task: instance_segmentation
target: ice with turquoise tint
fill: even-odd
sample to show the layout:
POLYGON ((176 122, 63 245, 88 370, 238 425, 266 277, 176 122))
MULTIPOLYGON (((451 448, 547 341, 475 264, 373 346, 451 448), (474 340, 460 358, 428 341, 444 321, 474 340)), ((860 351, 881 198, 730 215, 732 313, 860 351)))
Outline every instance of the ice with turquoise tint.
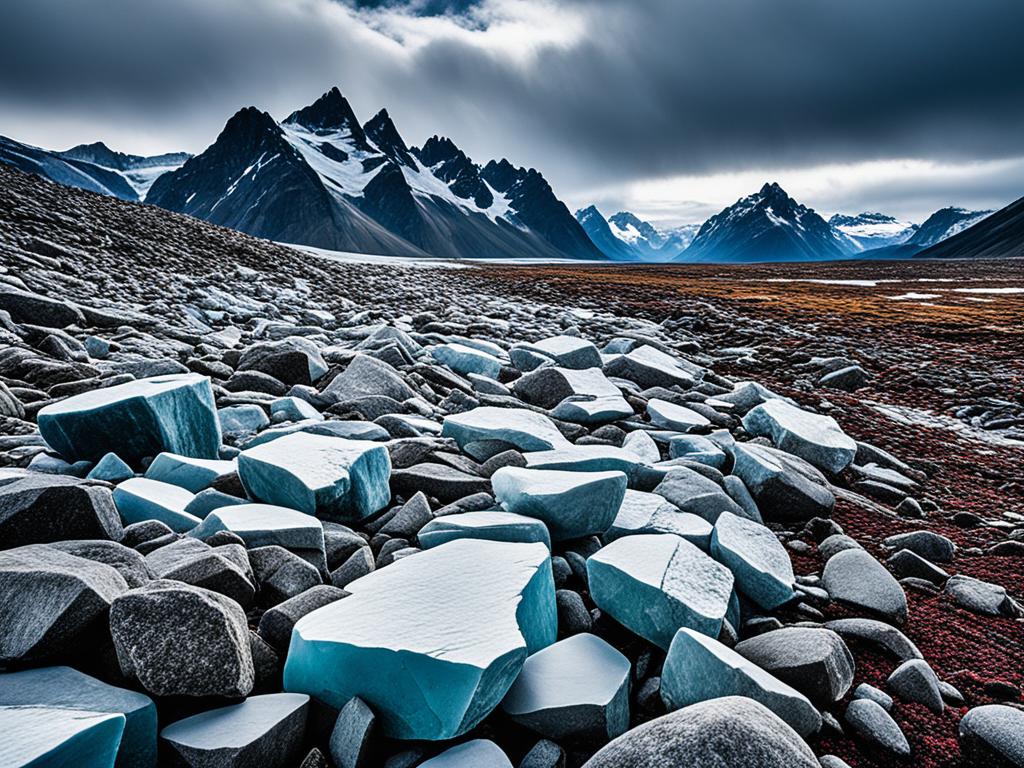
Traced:
MULTIPOLYGON (((122 714, 126 719, 116 758, 116 768, 150 768, 157 763, 157 712, 153 701, 144 694, 110 685, 67 666, 55 666, 0 674, 0 707, 20 706, 45 707, 87 711, 104 714, 122 714)), ((4 746, 0 743, 0 756, 4 746)), ((7 764, 0 758, 0 764, 7 764)))
POLYGON ((527 656, 556 641, 557 617, 549 548, 540 543, 512 543, 460 538, 399 560, 346 585, 350 596, 304 615, 294 627, 284 669, 284 690, 306 693, 338 708, 357 695, 374 711, 382 736, 413 740, 451 740, 471 729, 497 706, 519 674, 527 656))
POLYGON ((539 542, 550 548, 550 538, 548 530, 544 523, 534 518, 498 510, 487 510, 446 515, 435 518, 422 527, 417 535, 421 547, 425 549, 435 547, 448 541, 465 538, 484 539, 495 541, 530 543, 539 542))
POLYGON ((145 472, 145 478, 176 485, 195 494, 208 487, 220 478, 232 474, 237 469, 234 461, 211 459, 201 459, 164 452, 157 455, 145 472))
POLYGON ((134 476, 134 473, 130 466, 114 453, 110 452, 97 462, 87 475, 87 479, 101 480, 113 483, 117 483, 134 476))
POLYGON ((711 539, 711 554, 733 572, 737 590, 762 608, 771 610, 795 598, 793 586, 795 578, 790 558, 785 548, 770 529, 756 522, 724 511, 716 521, 711 539))
POLYGON ((597 606, 627 628, 666 650, 680 627, 688 627, 717 638, 733 604, 733 577, 730 571, 688 541, 674 534, 639 534, 619 538, 594 553, 586 562, 591 596, 597 606))
POLYGON ((450 748, 433 758, 419 764, 418 768, 512 768, 512 765, 503 751, 492 741, 485 739, 475 739, 450 748))
POLYGON ((571 445, 551 420, 542 414, 525 409, 484 406, 461 413, 446 416, 443 423, 442 436, 453 438, 461 448, 472 456, 479 453, 473 449, 474 444, 496 441, 502 442, 522 451, 542 451, 571 445))
POLYGON ((603 533, 611 526, 622 502, 627 486, 627 476, 621 472, 576 472, 528 469, 516 467, 502 467, 492 475, 491 480, 495 497, 507 511, 541 520, 547 527, 554 542, 603 533))
POLYGON ((718 641, 683 627, 673 639, 663 666, 660 692, 667 709, 671 711, 699 702, 727 696, 744 696, 760 703, 772 711, 805 738, 817 732, 821 726, 821 717, 818 711, 805 696, 718 641))
POLYGON ((110 768, 114 766, 125 723, 125 716, 121 714, 72 709, 26 706, 0 706, 0 765, 12 768, 110 768))
POLYGON ((130 464, 165 451, 198 458, 217 458, 222 438, 210 378, 191 373, 154 377, 88 391, 46 406, 37 415, 39 430, 47 444, 69 462, 81 460, 97 461, 109 452, 115 452, 130 464))
POLYGON ((434 359, 457 373, 465 375, 473 373, 496 379, 501 369, 501 361, 493 355, 481 350, 458 343, 447 343, 433 348, 430 353, 434 359))
POLYGON ((294 509, 273 505, 253 503, 228 506, 216 509, 209 513, 198 527, 191 531, 189 535, 204 539, 221 530, 231 531, 242 538, 248 548, 276 545, 289 549, 309 549, 324 550, 324 537, 322 524, 317 518, 294 509))
POLYGON ((602 536, 603 540, 608 543, 624 536, 642 534, 675 534, 689 541, 705 551, 709 551, 712 524, 695 514, 683 512, 657 494, 632 490, 627 490, 618 512, 611 526, 602 536))
POLYGON ((308 402, 298 397, 292 396, 287 396, 276 399, 270 403, 271 416, 278 420, 297 421, 309 419, 320 421, 324 419, 323 415, 313 406, 308 402))
POLYGON ((113 491, 113 499, 125 525, 150 520, 158 520, 166 524, 177 532, 187 532, 201 522, 199 518, 184 510, 194 498, 194 494, 176 485, 145 478, 131 478, 118 484, 113 491))
POLYGON ((363 441, 299 432, 244 450, 237 458, 239 476, 249 496, 265 503, 293 508, 307 513, 343 520, 357 521, 366 518, 384 507, 390 499, 389 481, 391 470, 390 454, 384 445, 363 441))
POLYGON ((502 708, 513 720, 550 739, 559 740, 566 738, 584 736, 612 739, 629 729, 629 695, 631 664, 628 658, 595 634, 581 633, 562 640, 534 654, 528 658, 519 676, 502 703, 502 708))

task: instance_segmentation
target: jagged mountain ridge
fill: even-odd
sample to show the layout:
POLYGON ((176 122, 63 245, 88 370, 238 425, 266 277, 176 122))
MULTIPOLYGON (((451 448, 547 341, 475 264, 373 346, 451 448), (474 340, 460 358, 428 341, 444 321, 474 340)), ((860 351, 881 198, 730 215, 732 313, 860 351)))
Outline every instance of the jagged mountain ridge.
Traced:
POLYGON ((576 211, 575 216, 592 240, 609 258, 619 261, 667 261, 687 246, 696 234, 700 225, 688 225, 667 229, 659 228, 629 212, 621 211, 606 219, 594 205, 576 211))
POLYGON ((291 114, 279 124, 256 108, 246 108, 232 117, 212 146, 154 184, 146 201, 266 238, 329 249, 406 256, 604 259, 602 255, 538 171, 514 166, 506 160, 476 166, 449 138, 433 137, 420 148, 407 146, 387 112, 383 110, 362 126, 338 88, 333 88, 312 104, 291 114))
POLYGON ((955 207, 947 207, 937 211, 922 223, 915 235, 906 242, 922 248, 934 245, 976 224, 994 212, 990 210, 984 211, 972 211, 967 209, 955 207))
POLYGON ((679 262, 720 262, 724 263, 831 260, 844 258, 854 252, 854 247, 835 232, 829 224, 813 210, 796 202, 776 183, 766 183, 759 192, 741 199, 704 223, 691 244, 673 260, 679 262))
POLYGON ((971 225, 947 236, 939 242, 917 253, 916 258, 1024 258, 1024 197, 997 211, 977 217, 971 225))

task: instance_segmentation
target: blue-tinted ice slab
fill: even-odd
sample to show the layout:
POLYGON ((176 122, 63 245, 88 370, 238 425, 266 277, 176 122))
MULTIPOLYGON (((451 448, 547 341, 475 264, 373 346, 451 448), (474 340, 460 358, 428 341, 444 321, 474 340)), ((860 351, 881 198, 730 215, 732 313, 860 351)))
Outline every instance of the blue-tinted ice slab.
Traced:
POLYGON ((160 520, 177 532, 187 532, 200 523, 199 518, 184 510, 195 497, 192 493, 178 486, 150 479, 133 477, 118 484, 113 491, 113 499, 124 523, 129 524, 150 520, 160 520))
POLYGON ((716 638, 728 613, 733 593, 733 577, 730 571, 689 542, 674 534, 641 534, 619 538, 596 552, 586 561, 591 597, 598 606, 627 628, 666 650, 680 627, 687 627, 716 638))
POLYGON ((391 469, 390 456, 385 446, 366 441, 359 441, 306 433, 294 433, 243 451, 238 457, 238 470, 241 481, 250 496, 266 503, 293 508, 311 514, 347 520, 360 520, 383 508, 390 499, 389 481, 391 469))
POLYGON ((550 538, 548 530, 542 521, 537 519, 499 510, 480 511, 445 515, 433 519, 420 529, 417 535, 421 547, 425 549, 435 547, 448 541, 465 538, 482 539, 496 541, 530 543, 539 542, 550 548, 550 538))
POLYGON ((322 524, 319 519, 294 509, 269 504, 242 504, 218 508, 209 513, 198 527, 193 530, 190 535, 204 539, 220 530, 230 531, 240 536, 248 548, 276 545, 289 549, 312 549, 324 552, 324 537, 322 524))
POLYGON ((557 622, 550 552, 542 543, 509 543, 461 538, 401 559, 345 586, 351 596, 306 614, 294 627, 284 671, 285 690, 310 694, 338 708, 357 695, 376 713, 381 734, 392 738, 438 740, 455 738, 473 727, 496 707, 517 677, 528 655, 555 642, 557 622))
POLYGON ((621 472, 577 472, 529 469, 516 467, 502 467, 492 475, 491 480, 495 497, 507 511, 542 520, 549 529, 552 540, 559 541, 603 533, 611 526, 622 502, 627 486, 627 476, 621 472))
POLYGON ((484 739, 475 739, 450 748, 438 755, 420 764, 418 768, 512 768, 512 765, 503 751, 492 741, 484 739))
POLYGON ((496 379, 501 370, 502 364, 498 358, 488 352, 470 347, 464 344, 456 343, 447 343, 435 347, 430 351, 433 358, 457 373, 465 375, 473 373, 496 379))
POLYGON ((631 490, 627 490, 623 501, 612 525, 603 536, 604 541, 608 543, 623 536, 641 534, 675 534, 689 541, 705 551, 709 550, 712 525, 706 520, 695 514, 683 512, 660 496, 656 494, 631 490))
POLYGON ((542 414, 524 409, 483 406, 466 412, 449 415, 444 419, 442 436, 454 438, 461 448, 472 456, 480 453, 473 448, 475 444, 498 441, 509 445, 521 451, 544 451, 571 445, 551 420, 542 414))
POLYGON ((125 715, 72 709, 24 706, 0 706, 0 765, 12 768, 60 768, 68 765, 77 768, 110 768, 114 765, 125 724, 125 715))
POLYGON ((817 732, 821 726, 821 717, 817 710, 805 696, 716 640, 689 629, 684 628, 679 630, 672 642, 662 670, 661 685, 661 696, 668 710, 672 711, 699 702, 726 696, 744 696, 760 703, 772 711, 805 738, 817 732))
POLYGON ((130 463, 166 451, 199 458, 217 458, 221 440, 221 432, 209 377, 189 373, 152 377, 110 387, 91 390, 43 407, 36 416, 39 429, 47 444, 69 462, 81 460, 97 461, 109 452, 114 452, 130 463))
POLYGON ((790 558, 785 548, 768 528, 754 521, 724 511, 716 521, 711 539, 711 554, 729 568, 734 576, 736 589, 762 608, 771 610, 791 600, 795 595, 793 587, 795 579, 790 558))
POLYGON ((696 428, 709 426, 710 422, 705 416, 690 409, 667 401, 655 398, 650 400, 647 405, 647 410, 653 425, 666 429, 684 432, 696 428))
POLYGON ((156 456, 144 475, 146 478, 178 486, 196 494, 212 484, 218 479, 236 471, 236 465, 234 461, 211 459, 200 459, 164 452, 156 456))

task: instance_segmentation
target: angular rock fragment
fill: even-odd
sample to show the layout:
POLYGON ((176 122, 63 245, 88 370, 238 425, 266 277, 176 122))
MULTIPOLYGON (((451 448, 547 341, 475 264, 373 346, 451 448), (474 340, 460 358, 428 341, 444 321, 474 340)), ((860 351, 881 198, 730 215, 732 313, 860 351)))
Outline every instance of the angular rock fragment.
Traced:
POLYGON ((502 709, 515 721, 542 735, 555 740, 584 736, 612 739, 626 731, 629 725, 629 685, 631 665, 628 659, 597 636, 583 633, 567 638, 539 651, 528 658, 519 676, 502 702, 502 709))
POLYGON ((266 768, 289 768, 297 762, 303 745, 309 700, 305 694, 275 693, 248 697, 244 702, 203 712, 173 723, 162 729, 160 737, 185 765, 200 768, 214 765, 226 768, 245 768, 249 766, 262 766, 266 768))
POLYGON ((809 463, 777 449, 751 443, 736 443, 733 450, 734 462, 733 474, 741 479, 756 502, 761 513, 765 519, 783 522, 804 522, 815 517, 829 517, 835 504, 835 498, 822 474, 809 463))
POLYGON ((110 491, 106 488, 85 484, 73 478, 35 474, 29 474, 24 477, 0 486, 0 548, 10 548, 29 544, 53 542, 68 539, 121 539, 122 525, 110 491))
POLYGON ((771 710, 802 736, 806 737, 817 732, 821 726, 821 716, 805 696, 714 639, 689 629, 683 628, 678 631, 669 649, 661 675, 661 697, 670 711, 699 702, 724 696, 741 695, 759 702, 771 710))
POLYGON ((671 534, 642 534, 619 538, 601 549, 586 561, 591 597, 599 607, 629 629, 664 649, 668 648, 679 627, 688 627, 712 637, 718 636, 730 607, 733 591, 733 577, 730 571, 684 539, 671 534))
POLYGON ((115 484, 134 476, 134 472, 129 465, 122 460, 116 453, 111 452, 103 456, 90 471, 86 477, 91 480, 101 480, 115 484))
POLYGON ((186 537, 150 552, 146 557, 146 563, 156 578, 175 581, 214 591, 231 598, 242 606, 251 605, 255 595, 255 587, 248 569, 244 551, 237 545, 241 565, 232 558, 228 547, 212 547, 196 539, 186 537))
MULTIPOLYGON (((107 714, 120 714, 126 718, 114 765, 118 768, 151 768, 157 764, 157 712, 153 701, 143 694, 113 686, 66 666, 55 666, 0 674, 0 708, 15 707, 57 708, 107 714)), ((75 756, 74 765, 81 765, 89 750, 75 756)), ((6 755, 7 743, 0 749, 0 754, 6 755)), ((15 732, 4 731, 9 739, 15 732)))
POLYGON ((860 737, 869 743, 903 757, 910 756, 911 750, 906 738, 895 721, 878 703, 869 699, 856 699, 848 705, 845 716, 846 721, 860 737))
POLYGON ((251 504, 244 503, 212 510, 201 523, 189 535, 204 540, 218 531, 229 531, 238 535, 245 543, 248 548, 275 545, 309 554, 319 568, 326 570, 326 557, 323 525, 317 518, 291 508, 265 504, 251 504))
POLYGON ((625 473, 631 485, 645 468, 645 461, 632 451, 612 446, 598 445, 570 445, 552 450, 531 451, 523 454, 527 469, 558 470, 581 472, 619 471, 625 473))
POLYGON ((126 525, 152 520, 163 522, 176 532, 185 532, 190 530, 201 522, 199 518, 185 511, 187 506, 193 501, 194 494, 178 486, 149 479, 133 477, 118 484, 113 491, 113 500, 122 519, 126 525))
POLYGON ((602 367, 607 376, 626 379, 635 383, 643 389, 654 387, 670 387, 677 385, 687 388, 693 386, 699 373, 695 366, 684 367, 681 361, 648 345, 642 345, 625 354, 615 356, 602 367))
POLYGON ((531 353, 552 361, 562 367, 570 369, 583 369, 600 367, 602 363, 601 355, 595 345, 583 338, 572 336, 561 335, 546 338, 530 344, 518 344, 512 347, 510 354, 513 364, 525 371, 534 369, 536 365, 528 365, 529 356, 522 353, 531 353))
POLYGON ((518 675, 528 654, 553 643, 556 635, 556 613, 549 550, 541 544, 508 543, 466 539, 453 541, 398 561, 347 585, 350 596, 305 615, 295 626, 284 672, 285 690, 307 692, 339 708, 356 695, 374 709, 382 735, 395 738, 435 740, 453 738, 469 730, 498 704, 518 675))
POLYGON ((209 378, 195 374, 175 374, 134 381, 110 387, 95 389, 46 406, 39 411, 37 418, 40 431, 48 445, 69 461, 84 459, 96 461, 112 450, 126 461, 133 462, 165 451, 198 458, 217 459, 221 440, 221 432, 209 378))
POLYGON ((892 672, 887 681, 890 688, 903 700, 923 704, 936 713, 941 713, 944 709, 944 704, 938 678, 928 663, 922 659, 912 659, 903 663, 892 672))
POLYGON ((658 766, 727 766, 731 768, 820 768, 817 759, 802 738, 787 724, 762 704, 745 697, 727 696, 690 705, 637 727, 606 745, 585 764, 583 768, 643 768, 658 766))
POLYGON ((681 432, 686 432, 692 429, 709 426, 710 422, 706 417, 686 407, 655 398, 648 401, 647 410, 652 424, 661 428, 681 432))
POLYGON ((258 371, 273 377, 287 385, 298 384, 310 385, 327 373, 328 368, 316 345, 311 340, 300 337, 292 336, 278 341, 258 342, 244 350, 238 361, 237 371, 258 371))
POLYGON ((297 555, 282 547, 273 545, 249 549, 249 556, 259 588, 261 602, 274 605, 298 595, 322 583, 320 571, 314 566, 297 555))
POLYGON ((476 493, 487 492, 490 488, 490 484, 486 478, 457 469, 448 465, 429 462, 423 462, 408 468, 393 470, 391 474, 391 484, 396 494, 407 496, 422 492, 443 502, 452 502, 476 493))
POLYGON ((468 512, 442 516, 435 518, 422 527, 418 533, 418 540, 421 547, 425 549, 432 548, 451 540, 464 538, 485 539, 495 541, 530 543, 539 542, 550 548, 550 536, 546 525, 536 518, 497 510, 486 510, 478 512, 468 512))
POLYGON ((324 584, 313 587, 265 611, 260 619, 258 630, 260 636, 282 654, 286 652, 290 641, 292 630, 299 619, 316 609, 348 596, 348 592, 333 586, 324 584))
POLYGON ((711 554, 731 570, 734 577, 736 589, 762 608, 771 610, 795 598, 793 586, 795 578, 788 553, 773 533, 763 525, 724 511, 714 525, 710 543, 711 554))
POLYGON ((118 748, 125 725, 125 717, 121 714, 52 707, 15 706, 0 706, 0 733, 4 733, 4 742, 0 750, 3 765, 12 767, 75 766, 79 768, 109 768, 115 764, 118 748))
POLYGON ((457 373, 465 375, 472 373, 496 379, 501 369, 501 361, 496 357, 484 351, 458 343, 448 343, 437 346, 430 350, 432 357, 439 362, 457 373))
POLYGON ((125 580, 129 588, 140 586, 153 578, 153 574, 149 568, 144 557, 137 551, 116 542, 100 540, 83 539, 81 540, 69 540, 50 543, 50 547, 84 559, 108 565, 116 569, 125 580))
POLYGON ((692 469, 685 467, 672 467, 654 490, 654 493, 662 497, 682 511, 694 514, 714 525, 722 513, 730 512, 738 516, 744 516, 743 509, 725 493, 724 489, 717 483, 692 469))
POLYGON ((736 645, 735 651, 759 667, 802 693, 816 703, 827 705, 842 698, 850 688, 854 674, 854 658, 840 636, 830 630, 810 627, 784 627, 742 641, 736 645))
POLYGON ((340 372, 322 392, 323 396, 336 402, 341 402, 368 396, 384 396, 400 402, 415 397, 415 393, 390 364, 367 355, 357 354, 341 374, 340 372))
POLYGON ((802 458, 823 471, 838 474, 852 462, 857 452, 856 442, 845 434, 832 417, 808 412, 782 400, 774 399, 760 404, 747 413, 743 420, 744 428, 752 435, 769 437, 778 448, 802 458))
POLYGON ((238 457, 238 470, 240 478, 250 496, 266 503, 293 508, 311 514, 351 520, 363 519, 384 507, 390 498, 389 478, 391 471, 390 457, 386 447, 372 443, 298 432, 244 451, 238 457))
POLYGON ((614 520, 626 491, 627 479, 622 472, 572 472, 503 467, 490 478, 496 498, 508 512, 542 520, 548 528, 554 541, 558 541, 605 533, 614 520))
POLYGON ((503 408, 485 406, 445 417, 441 436, 454 438, 461 449, 475 459, 484 460, 497 453, 510 447, 525 451, 545 451, 569 446, 569 442, 546 416, 525 409, 503 408))
POLYGON ((245 613, 236 602, 216 592, 173 581, 158 580, 125 593, 113 601, 110 611, 110 628, 121 669, 125 675, 137 678, 144 689, 157 696, 179 695, 196 696, 247 696, 253 687, 255 676, 245 613))
POLYGON ((354 697, 341 708, 332 731, 329 744, 330 754, 337 768, 365 768, 370 745, 370 740, 375 720, 375 716, 370 708, 359 697, 354 697))
POLYGON ((601 537, 607 544, 623 536, 641 534, 675 534, 694 544, 704 551, 709 550, 712 525, 700 516, 682 511, 657 494, 627 490, 612 525, 601 537))
POLYGON ((146 471, 145 478, 178 486, 195 494, 212 485, 219 479, 227 477, 236 471, 235 462, 215 459, 200 459, 164 452, 157 455, 146 471))

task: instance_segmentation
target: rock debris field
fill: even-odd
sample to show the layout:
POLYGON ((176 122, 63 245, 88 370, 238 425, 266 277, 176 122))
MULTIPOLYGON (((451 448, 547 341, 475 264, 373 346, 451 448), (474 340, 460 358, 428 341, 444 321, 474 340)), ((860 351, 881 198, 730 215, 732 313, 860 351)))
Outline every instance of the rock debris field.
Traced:
MULTIPOLYGON (((771 768, 859 765, 1024 766, 1024 710, 1019 706, 1021 661, 983 689, 960 690, 914 642, 917 594, 940 598, 1000 643, 1015 642, 1024 610, 1004 585, 962 573, 960 564, 979 557, 930 525, 942 511, 928 498, 929 468, 847 433, 835 419, 760 383, 718 371, 719 355, 681 323, 555 305, 482 289, 474 268, 338 264, 148 207, 95 196, 0 168, 0 766, 18 766, 503 767, 724 766, 771 768), (906 526, 880 543, 859 542, 832 516, 844 506, 906 526)), ((821 386, 855 390, 865 373, 852 363, 821 386)), ((999 555, 1020 557, 1024 542, 1004 526, 999 555)))

